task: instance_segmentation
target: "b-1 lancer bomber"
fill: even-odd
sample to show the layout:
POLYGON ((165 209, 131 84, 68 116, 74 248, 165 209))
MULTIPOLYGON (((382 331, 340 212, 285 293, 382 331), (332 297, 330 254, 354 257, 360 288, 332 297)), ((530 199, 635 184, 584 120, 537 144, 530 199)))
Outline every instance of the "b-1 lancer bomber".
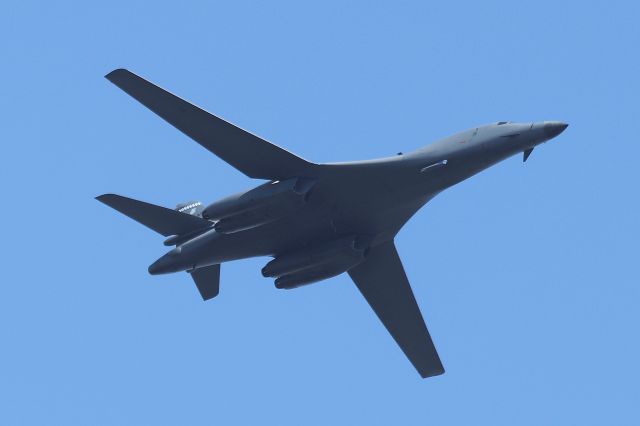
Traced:
POLYGON ((165 246, 176 246, 148 267, 149 273, 154 275, 185 271, 190 274, 204 300, 218 296, 220 265, 225 262, 260 256, 273 257, 262 269, 262 276, 275 279, 277 289, 293 289, 347 272, 372 309, 421 376, 426 377, 444 374, 444 369, 417 304, 394 243, 394 238, 406 222, 423 206, 442 191, 515 154, 522 154, 525 162, 534 148, 562 133, 568 125, 557 121, 516 123, 503 121, 466 130, 409 153, 373 160, 323 164, 309 162, 178 97, 125 69, 119 69, 107 74, 107 79, 179 130, 250 178, 267 181, 250 190, 227 197, 206 206, 199 202, 188 202, 171 209, 112 194, 100 195, 97 199, 166 237, 165 246))

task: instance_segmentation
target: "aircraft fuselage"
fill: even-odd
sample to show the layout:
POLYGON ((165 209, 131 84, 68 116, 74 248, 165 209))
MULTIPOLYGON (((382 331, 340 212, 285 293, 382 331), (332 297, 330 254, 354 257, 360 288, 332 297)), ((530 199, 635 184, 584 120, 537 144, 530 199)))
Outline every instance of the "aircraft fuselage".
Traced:
POLYGON ((305 203, 292 209, 290 213, 274 221, 237 232, 224 233, 212 228, 181 244, 150 266, 149 270, 151 274, 167 273, 193 269, 234 260, 260 256, 276 256, 347 235, 369 236, 373 245, 392 238, 415 212, 440 192, 513 155, 529 150, 554 137, 566 128, 566 124, 558 122, 537 122, 533 123, 505 123, 486 125, 460 132, 413 152, 381 159, 320 165, 307 179, 315 181, 305 203))

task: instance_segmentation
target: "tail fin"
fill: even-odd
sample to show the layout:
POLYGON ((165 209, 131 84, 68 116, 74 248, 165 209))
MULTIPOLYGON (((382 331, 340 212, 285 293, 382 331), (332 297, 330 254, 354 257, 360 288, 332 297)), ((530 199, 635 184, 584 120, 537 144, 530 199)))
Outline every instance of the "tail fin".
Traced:
MULTIPOLYGON (((114 194, 106 194, 96 197, 97 200, 109 206, 153 230, 165 236, 178 235, 182 235, 210 226, 211 222, 196 215, 190 214, 191 210, 185 209, 186 213, 179 210, 178 211, 136 200, 114 194)), ((191 208, 198 212, 198 205, 191 208)))
POLYGON ((218 264, 192 270, 190 273, 202 297, 205 301, 215 297, 219 294, 220 265, 218 264))

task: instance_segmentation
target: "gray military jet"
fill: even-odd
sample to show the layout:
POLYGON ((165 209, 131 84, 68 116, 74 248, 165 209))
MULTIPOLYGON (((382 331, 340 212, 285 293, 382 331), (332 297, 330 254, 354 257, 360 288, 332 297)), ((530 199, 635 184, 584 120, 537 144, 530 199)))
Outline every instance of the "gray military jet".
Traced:
POLYGON ((557 136, 566 129, 567 124, 556 121, 522 123, 500 122, 463 131, 413 152, 380 159, 328 164, 312 163, 229 123, 170 93, 125 69, 118 69, 108 74, 106 78, 186 135, 249 177, 268 181, 246 192, 236 194, 205 206, 198 201, 179 204, 175 210, 112 194, 100 195, 97 199, 166 237, 165 246, 176 246, 149 267, 149 274, 161 274, 182 271, 189 272, 204 300, 216 297, 219 291, 220 263, 258 256, 274 257, 262 270, 262 276, 274 278, 278 289, 291 289, 329 278, 347 272, 381 321, 422 377, 443 374, 444 370, 413 294, 394 244, 394 238, 405 223, 423 206, 440 192, 515 154, 523 153, 523 161, 527 160, 535 147, 557 136))

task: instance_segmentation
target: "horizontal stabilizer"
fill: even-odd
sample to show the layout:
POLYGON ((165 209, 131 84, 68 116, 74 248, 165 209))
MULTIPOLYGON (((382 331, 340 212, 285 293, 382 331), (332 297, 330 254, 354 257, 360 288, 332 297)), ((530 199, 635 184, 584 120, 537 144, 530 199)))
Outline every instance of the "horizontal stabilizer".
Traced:
POLYGON ((106 75, 107 79, 179 130, 216 155, 249 177, 264 179, 283 179, 294 177, 309 176, 310 171, 315 165, 212 114, 180 98, 125 69, 117 69, 106 75))
POLYGON ((212 225, 209 221, 196 216, 184 213, 163 207, 140 201, 114 194, 105 194, 96 197, 97 200, 109 206, 153 230, 165 236, 186 234, 212 225))
POLYGON ((364 297, 410 361, 423 378, 443 374, 444 369, 428 331, 407 278, 393 241, 389 241, 371 249, 366 260, 349 271, 349 274, 364 297))
POLYGON ((220 264, 196 269, 190 272, 191 275, 204 301, 215 298, 219 293, 220 264))

